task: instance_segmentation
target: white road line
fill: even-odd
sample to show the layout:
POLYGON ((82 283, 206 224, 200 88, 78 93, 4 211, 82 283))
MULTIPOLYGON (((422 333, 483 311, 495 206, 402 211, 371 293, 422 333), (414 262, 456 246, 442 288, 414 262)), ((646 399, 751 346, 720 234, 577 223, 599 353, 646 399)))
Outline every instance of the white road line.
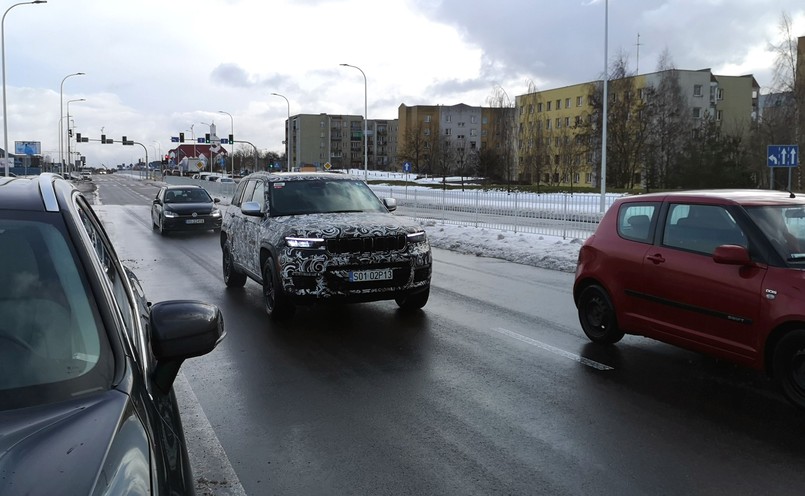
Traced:
POLYGON ((197 494, 202 495, 229 496, 245 496, 246 494, 230 462, 197 398, 184 374, 180 371, 174 383, 174 388, 180 408, 182 421, 197 494))
POLYGON ((597 362, 581 356, 544 343, 503 328, 495 328, 492 330, 515 339, 558 355, 578 362, 582 364, 598 370, 614 370, 613 367, 597 362))

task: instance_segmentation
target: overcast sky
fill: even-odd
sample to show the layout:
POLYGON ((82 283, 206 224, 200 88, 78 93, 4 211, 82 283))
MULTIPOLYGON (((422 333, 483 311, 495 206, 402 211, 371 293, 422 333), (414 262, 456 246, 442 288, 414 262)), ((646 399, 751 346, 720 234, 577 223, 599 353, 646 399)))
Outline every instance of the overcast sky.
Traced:
MULTIPOLYGON (((145 145, 150 159, 171 149, 171 135, 203 136, 214 121, 222 138, 229 134, 231 113, 236 139, 249 141, 261 150, 282 152, 287 101, 270 93, 284 94, 290 103, 290 113, 364 114, 364 78, 358 69, 338 66, 342 62, 360 67, 366 75, 369 119, 395 119, 399 105, 485 105, 497 86, 511 98, 526 93, 529 81, 542 90, 599 79, 604 72, 604 0, 136 0, 50 0, 45 4, 16 6, 5 14, 4 35, 9 148, 13 151, 15 141, 41 141, 43 154, 58 158, 59 100, 86 99, 70 103, 70 117, 79 133, 97 140, 102 132, 117 141, 124 135, 145 145), (85 76, 64 77, 80 71, 85 76)), ((770 86, 774 56, 766 48, 780 40, 779 24, 783 11, 792 17, 796 36, 805 36, 805 2, 799 0, 609 0, 608 24, 610 61, 623 53, 640 73, 655 71, 658 55, 667 48, 677 69, 709 69, 724 75, 754 74, 760 86, 770 86)), ((86 143, 78 146, 89 165, 110 167, 144 158, 143 147, 86 143)), ((5 10, 16 2, 5 2, 5 10)))

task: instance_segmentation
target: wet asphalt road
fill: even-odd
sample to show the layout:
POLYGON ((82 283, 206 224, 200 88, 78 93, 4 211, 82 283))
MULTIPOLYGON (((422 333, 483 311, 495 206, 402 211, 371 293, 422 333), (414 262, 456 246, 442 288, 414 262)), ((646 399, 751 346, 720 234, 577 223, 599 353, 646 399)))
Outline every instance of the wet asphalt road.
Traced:
POLYGON ((227 290, 222 281, 219 241, 214 233, 162 236, 152 231, 147 207, 157 188, 149 182, 108 176, 98 178, 98 210, 126 263, 137 272, 151 301, 191 297, 220 305, 225 317, 228 337, 212 354, 187 361, 181 369, 195 405, 185 397, 182 406, 195 421, 185 423, 200 494, 340 494, 613 494, 801 494, 805 483, 805 417, 787 404, 765 377, 738 367, 638 337, 628 337, 613 348, 589 344, 578 326, 570 292, 573 275, 436 250, 431 300, 420 314, 401 314, 393 301, 350 306, 301 308, 292 321, 272 324, 262 311, 260 288, 251 281, 241 290, 227 290))

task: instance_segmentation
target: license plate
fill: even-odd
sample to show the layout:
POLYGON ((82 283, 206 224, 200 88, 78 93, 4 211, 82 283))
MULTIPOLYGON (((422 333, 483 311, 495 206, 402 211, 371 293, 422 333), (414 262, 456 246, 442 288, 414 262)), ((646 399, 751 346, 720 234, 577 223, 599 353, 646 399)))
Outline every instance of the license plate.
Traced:
POLYGON ((204 223, 204 219, 189 219, 185 221, 188 224, 202 224, 204 223))
POLYGON ((386 269, 381 269, 357 271, 350 271, 349 276, 350 282, 365 282, 372 281, 389 280, 393 279, 393 269, 388 268, 386 269))

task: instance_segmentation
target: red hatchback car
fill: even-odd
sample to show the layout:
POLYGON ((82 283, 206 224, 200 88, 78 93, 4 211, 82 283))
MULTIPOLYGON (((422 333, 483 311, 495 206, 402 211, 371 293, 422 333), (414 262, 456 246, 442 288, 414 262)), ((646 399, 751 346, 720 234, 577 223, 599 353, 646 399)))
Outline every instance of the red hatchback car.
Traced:
POLYGON ((573 293, 581 325, 589 339, 597 343, 613 344, 626 333, 640 335, 742 364, 769 373, 779 384, 786 397, 797 407, 805 409, 805 195, 767 190, 712 190, 648 194, 621 198, 606 212, 594 235, 587 239, 579 253, 573 293))

